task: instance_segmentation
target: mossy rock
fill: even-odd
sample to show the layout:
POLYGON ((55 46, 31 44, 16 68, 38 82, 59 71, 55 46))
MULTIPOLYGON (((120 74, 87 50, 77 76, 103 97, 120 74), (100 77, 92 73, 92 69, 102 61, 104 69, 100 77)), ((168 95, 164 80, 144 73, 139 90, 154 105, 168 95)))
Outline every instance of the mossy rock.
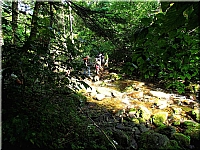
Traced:
POLYGON ((129 139, 125 132, 124 132, 120 130, 117 130, 113 131, 113 137, 115 141, 120 145, 118 146, 127 147, 129 144, 129 139))
POLYGON ((196 120, 196 121, 200 121, 200 109, 197 108, 197 109, 192 110, 192 115, 194 115, 196 120))
POLYGON ((183 149, 179 146, 177 141, 175 140, 171 140, 167 143, 166 150, 181 150, 183 149))
POLYGON ((182 123, 180 121, 176 121, 174 122, 173 123, 174 126, 178 126, 182 123))
POLYGON ((147 121, 143 118, 138 118, 140 124, 145 123, 147 121))
POLYGON ((166 135, 168 138, 171 138, 174 133, 176 133, 176 128, 172 126, 162 125, 155 129, 155 132, 159 132, 158 133, 166 135))
POLYGON ((140 123, 139 119, 135 118, 132 118, 134 119, 130 119, 136 124, 140 124, 140 123))
POLYGON ((180 147, 187 148, 190 144, 190 136, 187 136, 181 133, 175 133, 172 135, 172 139, 176 140, 178 143, 180 147))
MULTIPOLYGON (((184 132, 185 135, 190 136, 191 140, 191 144, 195 146, 195 148, 200 149, 200 143, 199 145, 200 137, 200 124, 196 123, 195 125, 193 122, 192 126, 190 123, 190 126, 187 126, 187 128, 184 132)), ((186 123, 188 124, 188 122, 186 123)))
POLYGON ((153 118, 153 122, 156 126, 160 126, 163 125, 166 120, 167 120, 168 114, 167 112, 160 112, 155 114, 154 114, 153 118))
POLYGON ((139 106, 141 107, 137 110, 137 116, 141 117, 143 120, 149 120, 151 116, 151 114, 150 110, 147 110, 149 109, 143 106, 139 106))
POLYGON ((190 120, 186 120, 188 121, 184 121, 183 124, 185 126, 188 128, 194 127, 198 127, 199 126, 200 128, 200 124, 190 120))
POLYGON ((168 137, 165 135, 163 135, 159 133, 154 132, 151 130, 152 131, 148 131, 143 133, 142 134, 139 139, 138 143, 139 147, 139 150, 155 149, 163 149, 163 150, 167 148, 170 141, 168 137))

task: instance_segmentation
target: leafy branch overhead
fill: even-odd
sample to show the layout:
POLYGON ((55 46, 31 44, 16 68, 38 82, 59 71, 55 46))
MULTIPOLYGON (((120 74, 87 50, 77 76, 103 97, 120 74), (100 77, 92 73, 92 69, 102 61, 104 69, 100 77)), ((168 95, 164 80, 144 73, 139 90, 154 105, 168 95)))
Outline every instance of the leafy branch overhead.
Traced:
POLYGON ((112 27, 113 26, 112 21, 116 22, 117 23, 126 23, 125 20, 119 17, 116 17, 116 14, 109 13, 104 10, 104 9, 96 11, 97 10, 92 10, 81 6, 72 2, 67 2, 78 15, 82 18, 85 23, 86 26, 93 31, 99 36, 105 37, 111 40, 114 36, 115 31, 114 30, 112 27))

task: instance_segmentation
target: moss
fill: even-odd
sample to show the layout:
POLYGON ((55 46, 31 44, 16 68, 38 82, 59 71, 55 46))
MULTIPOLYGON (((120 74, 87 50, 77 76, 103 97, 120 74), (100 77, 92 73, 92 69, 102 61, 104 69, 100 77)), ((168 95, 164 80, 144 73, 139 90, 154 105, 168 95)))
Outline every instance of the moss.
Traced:
POLYGON ((156 126, 160 126, 164 124, 163 123, 167 120, 168 113, 166 112, 160 112, 155 114, 154 114, 153 118, 153 122, 156 126))
POLYGON ((175 127, 172 126, 162 125, 161 126, 155 129, 155 131, 161 134, 163 134, 167 136, 169 138, 171 138, 174 133, 176 133, 176 131, 175 127))
POLYGON ((182 123, 180 121, 176 121, 174 122, 173 123, 174 126, 178 126, 182 123))
POLYGON ((196 121, 200 121, 200 114, 199 109, 195 109, 193 110, 192 111, 192 115, 194 115, 196 120, 196 121))
POLYGON ((141 123, 145 123, 147 121, 143 118, 138 118, 140 124, 141 123))
POLYGON ((200 138, 200 125, 199 124, 195 126, 187 126, 187 128, 184 132, 185 135, 190 136, 191 140, 191 144, 193 144, 198 150, 200 148, 199 144, 200 138))
POLYGON ((170 140, 167 144, 166 146, 166 150, 182 150, 182 149, 178 144, 178 142, 174 140, 170 140))
POLYGON ((132 120, 135 124, 139 124, 140 122, 137 118, 133 118, 132 120))
POLYGON ((181 133, 174 133, 172 137, 172 139, 176 140, 178 142, 179 146, 188 147, 190 144, 190 136, 187 136, 181 133))
POLYGON ((139 150, 148 149, 167 149, 165 148, 170 147, 168 146, 169 144, 169 140, 167 136, 165 135, 160 134, 152 131, 149 131, 142 133, 138 142, 139 148, 139 150))
POLYGON ((184 121, 183 125, 187 127, 187 128, 190 127, 195 127, 199 126, 199 124, 193 121, 187 120, 189 121, 184 121))

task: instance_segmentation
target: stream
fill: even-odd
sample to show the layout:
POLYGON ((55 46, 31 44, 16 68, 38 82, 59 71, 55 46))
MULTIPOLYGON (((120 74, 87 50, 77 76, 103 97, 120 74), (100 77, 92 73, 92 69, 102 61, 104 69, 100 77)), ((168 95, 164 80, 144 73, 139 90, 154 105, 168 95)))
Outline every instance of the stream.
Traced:
POLYGON ((184 149, 198 149, 199 133, 200 129, 199 120, 200 120, 199 113, 200 109, 199 108, 200 105, 198 99, 187 98, 186 96, 170 93, 166 93, 163 89, 154 87, 144 82, 133 80, 117 80, 117 74, 113 73, 108 73, 95 82, 92 78, 87 78, 83 80, 91 87, 87 88, 83 86, 78 91, 87 97, 86 105, 81 108, 85 113, 89 114, 89 117, 103 130, 112 132, 111 138, 114 145, 118 146, 119 149, 126 149, 151 148, 158 149, 163 148, 170 149, 170 147, 184 149), (153 140, 150 142, 147 140, 149 139, 153 140), (173 145, 175 140, 175 146, 173 145))

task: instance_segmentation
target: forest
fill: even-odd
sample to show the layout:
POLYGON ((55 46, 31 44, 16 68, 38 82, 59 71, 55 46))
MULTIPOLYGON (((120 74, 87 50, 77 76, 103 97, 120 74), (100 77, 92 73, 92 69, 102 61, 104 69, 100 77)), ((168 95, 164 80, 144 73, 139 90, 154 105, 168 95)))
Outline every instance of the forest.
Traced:
POLYGON ((47 1, 10 0, 0 2, 2 15, 1 20, 0 40, 1 50, 1 87, 2 91, 1 130, 2 149, 62 149, 83 150, 87 149, 114 150, 143 150, 154 149, 187 150, 199 149, 200 131, 200 103, 199 99, 200 87, 199 70, 200 66, 199 61, 200 57, 199 46, 200 40, 199 36, 200 30, 199 18, 200 12, 199 2, 180 2, 153 0, 137 1, 139 0, 116 1, 108 0, 104 1, 98 0, 77 0, 47 1), (99 54, 105 57, 105 65, 102 60, 100 65, 96 62, 99 54))

